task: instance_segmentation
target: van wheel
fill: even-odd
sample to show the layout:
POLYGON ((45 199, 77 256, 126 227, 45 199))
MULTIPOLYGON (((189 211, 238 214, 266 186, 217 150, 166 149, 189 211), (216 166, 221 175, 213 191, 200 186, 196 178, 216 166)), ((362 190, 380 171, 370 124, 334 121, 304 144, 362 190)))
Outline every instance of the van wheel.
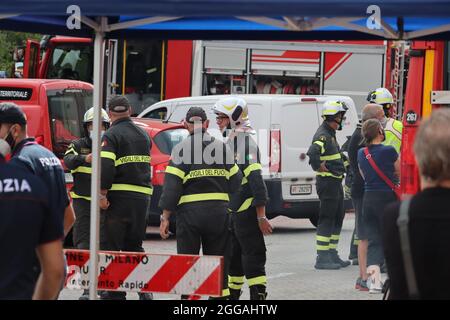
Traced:
POLYGON ((317 227, 319 218, 318 214, 319 213, 315 214, 309 218, 310 222, 315 226, 313 227, 317 227))

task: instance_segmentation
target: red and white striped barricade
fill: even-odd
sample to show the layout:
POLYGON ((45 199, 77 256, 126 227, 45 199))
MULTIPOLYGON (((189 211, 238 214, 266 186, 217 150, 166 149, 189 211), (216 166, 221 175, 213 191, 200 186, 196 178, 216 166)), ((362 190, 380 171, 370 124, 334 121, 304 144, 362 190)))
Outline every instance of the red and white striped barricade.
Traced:
MULTIPOLYGON (((149 292, 175 294, 221 296, 222 291, 223 265, 223 257, 217 256, 177 255, 128 252, 98 251, 98 289, 112 291, 149 292)), ((67 289, 89 289, 89 250, 64 250, 67 261, 68 269, 65 285, 67 289)))

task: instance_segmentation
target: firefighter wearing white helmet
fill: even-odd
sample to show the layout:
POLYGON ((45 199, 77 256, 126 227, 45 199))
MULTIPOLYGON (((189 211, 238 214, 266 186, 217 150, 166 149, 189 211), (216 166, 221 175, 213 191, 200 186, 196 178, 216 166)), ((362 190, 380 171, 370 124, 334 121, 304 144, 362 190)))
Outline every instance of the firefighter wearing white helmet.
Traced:
MULTIPOLYGON (((90 205, 92 146, 92 142, 91 138, 93 125, 94 113, 94 108, 90 108, 84 115, 83 120, 83 129, 84 137, 74 141, 69 146, 64 157, 64 163, 71 172, 73 176, 73 185, 70 193, 73 203, 76 219, 73 228, 73 238, 74 246, 78 249, 89 249, 90 233, 90 205)), ((102 109, 102 133, 109 128, 110 120, 105 110, 102 109)), ((89 295, 88 290, 85 290, 79 300, 89 300, 89 295)))
POLYGON ((272 228, 265 214, 265 206, 268 200, 267 189, 262 177, 262 167, 260 163, 260 156, 258 147, 253 137, 255 133, 250 124, 246 100, 236 97, 229 97, 218 101, 212 109, 216 114, 217 125, 228 139, 227 143, 234 154, 236 162, 244 177, 241 187, 234 193, 230 195, 230 206, 232 225, 232 253, 229 274, 230 299, 235 300, 239 299, 245 278, 249 287, 251 300, 266 300, 266 285, 267 280, 265 268, 266 258, 266 249, 264 237, 272 232, 272 228))
POLYGON ((337 249, 344 216, 344 197, 342 184, 342 180, 346 171, 347 162, 336 140, 336 130, 341 130, 345 118, 345 114, 348 109, 344 102, 335 100, 327 100, 322 107, 322 114, 323 122, 316 132, 313 138, 312 143, 307 153, 309 157, 309 162, 316 174, 316 189, 320 200, 319 223, 317 228, 316 241, 317 257, 315 265, 315 269, 337 269, 350 265, 350 262, 341 260, 338 254, 337 249))
POLYGON ((370 92, 367 98, 369 102, 378 104, 382 106, 386 117, 386 120, 382 122, 385 133, 386 138, 382 144, 387 145, 393 146, 396 150, 399 155, 400 153, 403 126, 402 122, 391 117, 392 113, 391 113, 393 102, 393 98, 391 93, 385 88, 379 88, 375 90, 370 92))
POLYGON ((250 121, 248 117, 248 109, 246 101, 244 99, 236 97, 228 97, 220 100, 216 102, 212 109, 214 113, 224 115, 228 117, 229 123, 226 129, 240 129, 251 128, 250 121))

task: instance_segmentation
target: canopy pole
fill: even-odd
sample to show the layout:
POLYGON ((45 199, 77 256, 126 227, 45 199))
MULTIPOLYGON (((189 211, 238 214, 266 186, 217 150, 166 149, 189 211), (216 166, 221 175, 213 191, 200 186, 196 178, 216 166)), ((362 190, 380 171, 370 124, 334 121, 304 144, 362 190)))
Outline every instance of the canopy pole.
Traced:
POLYGON ((90 245, 89 274, 89 300, 97 300, 98 261, 100 212, 99 205, 100 184, 101 170, 100 147, 101 115, 103 92, 104 54, 104 32, 107 21, 107 17, 101 17, 100 27, 95 30, 94 49, 93 86, 94 84, 93 99, 94 112, 92 146, 92 169, 91 190, 90 245))

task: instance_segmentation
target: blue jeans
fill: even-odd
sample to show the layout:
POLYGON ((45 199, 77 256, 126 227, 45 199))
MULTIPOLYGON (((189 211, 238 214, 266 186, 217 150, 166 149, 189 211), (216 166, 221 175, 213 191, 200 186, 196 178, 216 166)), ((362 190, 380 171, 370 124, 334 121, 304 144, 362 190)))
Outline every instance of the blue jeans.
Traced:
POLYGON ((382 240, 382 217, 385 206, 392 202, 396 201, 396 197, 393 191, 367 191, 364 193, 363 204, 363 208, 362 213, 364 230, 365 230, 368 241, 368 248, 367 265, 381 265, 384 261, 384 256, 382 240))

